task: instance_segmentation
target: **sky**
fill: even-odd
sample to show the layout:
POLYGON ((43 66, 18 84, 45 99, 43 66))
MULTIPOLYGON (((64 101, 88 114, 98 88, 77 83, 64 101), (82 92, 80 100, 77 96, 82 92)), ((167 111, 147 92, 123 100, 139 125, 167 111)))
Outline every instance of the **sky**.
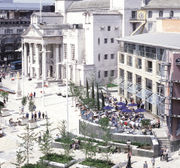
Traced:
MULTIPOLYGON (((14 2, 17 2, 20 3, 18 2, 23 3, 39 3, 41 1, 39 0, 14 0, 14 2)), ((50 3, 48 2, 52 3, 56 0, 42 0, 42 2, 46 3, 50 3)))

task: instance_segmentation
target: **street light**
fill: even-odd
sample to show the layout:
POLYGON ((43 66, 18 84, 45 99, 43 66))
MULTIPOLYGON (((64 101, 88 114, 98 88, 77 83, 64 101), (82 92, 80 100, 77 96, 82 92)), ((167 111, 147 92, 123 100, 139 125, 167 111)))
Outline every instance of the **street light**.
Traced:
POLYGON ((23 47, 18 48, 20 49, 14 50, 17 52, 21 52, 22 58, 22 95, 24 98, 24 58, 23 47))
MULTIPOLYGON (((44 90, 44 76, 45 78, 44 74, 45 75, 43 72, 43 66, 45 66, 47 65, 43 65, 43 61, 42 62, 42 106, 44 111, 45 109, 45 103, 44 90)), ((39 51, 39 53, 49 53, 52 51, 41 50, 43 51, 39 51)), ((41 59, 43 60, 43 58, 41 59)), ((46 56, 46 55, 45 54, 45 56, 46 56)), ((47 114, 46 113, 46 115, 47 115, 47 114)))
POLYGON ((127 141, 128 153, 128 160, 126 168, 132 168, 131 165, 131 141, 129 140, 127 141))
MULTIPOLYGON (((67 130, 69 133, 69 114, 68 101, 68 61, 66 58, 66 106, 67 120, 67 130)), ((57 63, 57 65, 62 65, 62 63, 57 63)))

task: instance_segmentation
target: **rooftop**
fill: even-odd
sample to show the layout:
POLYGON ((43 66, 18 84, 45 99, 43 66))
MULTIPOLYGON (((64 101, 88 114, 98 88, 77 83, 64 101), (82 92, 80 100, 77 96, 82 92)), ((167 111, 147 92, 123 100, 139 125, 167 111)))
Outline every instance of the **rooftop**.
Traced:
MULTIPOLYGON (((51 16, 56 17, 61 17, 63 16, 59 13, 49 12, 42 12, 41 15, 43 17, 53 17, 51 16)), ((34 12, 33 15, 40 16, 40 12, 34 12)))
POLYGON ((180 9, 180 0, 152 0, 144 7, 143 8, 147 9, 145 8, 150 9, 148 8, 153 9, 161 9, 165 8, 166 10, 166 8, 171 9, 180 9))
POLYGON ((163 47, 164 48, 175 49, 179 50, 180 48, 180 43, 178 43, 178 42, 180 38, 180 33, 146 33, 138 35, 123 37, 125 38, 119 38, 118 41, 122 41, 126 42, 142 44, 153 46, 163 47))
POLYGON ((40 8, 38 3, 1 3, 0 6, 0 10, 39 10, 39 8, 40 8))
POLYGON ((74 1, 70 6, 68 9, 68 11, 80 11, 84 10, 83 11, 100 9, 109 9, 110 7, 110 0, 85 0, 81 1, 74 1))

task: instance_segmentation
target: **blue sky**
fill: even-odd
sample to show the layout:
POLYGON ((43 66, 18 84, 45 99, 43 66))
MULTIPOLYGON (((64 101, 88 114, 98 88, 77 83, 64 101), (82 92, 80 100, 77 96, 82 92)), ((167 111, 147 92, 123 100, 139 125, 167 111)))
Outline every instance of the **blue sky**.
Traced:
MULTIPOLYGON (((39 3, 41 1, 39 0, 14 0, 14 2, 28 3, 39 3)), ((47 3, 51 2, 49 3, 51 3, 55 1, 56 0, 42 0, 42 2, 47 3)))

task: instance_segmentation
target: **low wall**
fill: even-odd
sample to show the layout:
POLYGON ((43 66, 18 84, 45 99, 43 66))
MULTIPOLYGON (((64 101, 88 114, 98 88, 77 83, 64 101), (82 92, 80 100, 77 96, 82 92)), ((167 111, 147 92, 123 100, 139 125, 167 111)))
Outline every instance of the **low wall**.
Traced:
MULTIPOLYGON (((152 138, 156 138, 152 135, 136 135, 120 133, 114 133, 114 128, 112 128, 111 131, 112 135, 112 139, 115 141, 120 141, 127 142, 129 140, 132 142, 136 142, 146 144, 151 144, 152 146, 152 138)), ((83 121, 84 123, 85 121, 87 129, 86 127, 87 136, 91 136, 93 133, 94 138, 97 138, 102 139, 102 138, 104 134, 103 130, 101 128, 98 124, 86 121, 87 120, 80 119, 79 122, 79 133, 82 134, 83 134, 83 131, 81 126, 83 121)))
MULTIPOLYGON (((155 156, 155 157, 159 155, 159 144, 155 136, 151 135, 136 135, 120 133, 114 133, 114 128, 110 128, 112 129, 110 130, 112 135, 112 141, 126 142, 129 140, 133 143, 149 144, 152 145, 152 150, 146 150, 135 147, 132 150, 132 151, 134 155, 150 157, 155 156)), ((81 119, 79 121, 79 133, 83 135, 84 134, 84 130, 82 128, 82 124, 85 123, 86 123, 86 136, 90 136, 91 138, 92 134, 94 138, 103 139, 104 132, 98 124, 94 123, 81 119)), ((127 145, 126 144, 122 144, 122 148, 124 149, 127 145)))

